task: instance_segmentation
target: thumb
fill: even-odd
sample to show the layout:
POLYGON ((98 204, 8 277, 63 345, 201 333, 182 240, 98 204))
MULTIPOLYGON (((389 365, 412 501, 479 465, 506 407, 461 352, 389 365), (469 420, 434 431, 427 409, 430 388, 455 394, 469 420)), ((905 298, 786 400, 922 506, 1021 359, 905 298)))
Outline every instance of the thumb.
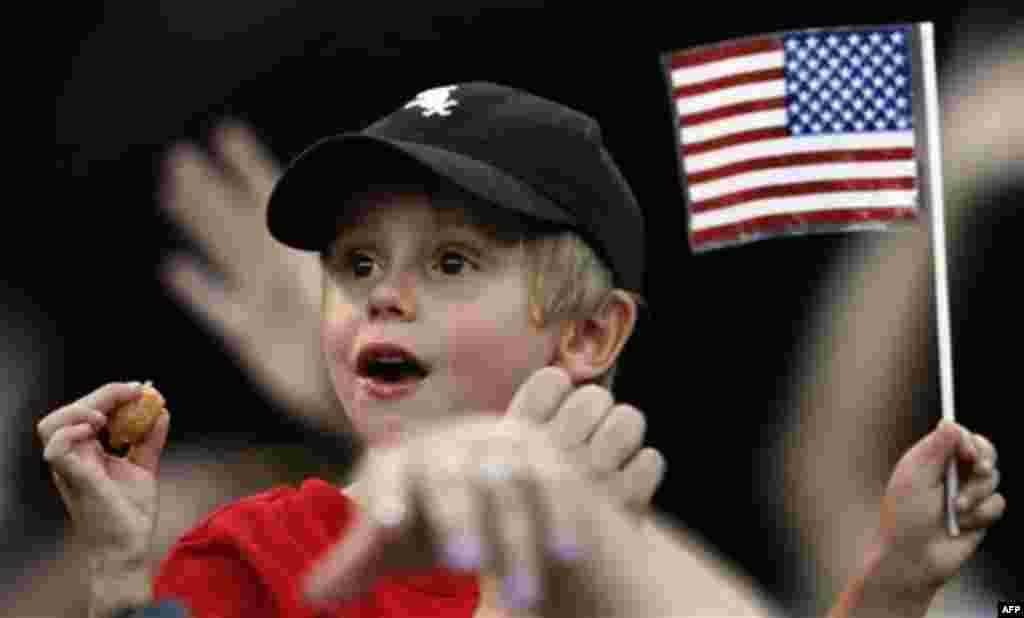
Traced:
POLYGON ((957 455, 965 459, 972 460, 976 455, 968 433, 962 426, 952 421, 943 419, 933 431, 922 439, 908 452, 907 457, 919 474, 923 474, 926 480, 931 484, 941 483, 945 475, 946 465, 950 458, 957 455))
POLYGON ((133 446, 128 455, 128 459, 137 465, 147 470, 156 477, 160 455, 166 443, 169 431, 170 417, 169 412, 165 410, 158 418, 150 432, 142 442, 133 446))

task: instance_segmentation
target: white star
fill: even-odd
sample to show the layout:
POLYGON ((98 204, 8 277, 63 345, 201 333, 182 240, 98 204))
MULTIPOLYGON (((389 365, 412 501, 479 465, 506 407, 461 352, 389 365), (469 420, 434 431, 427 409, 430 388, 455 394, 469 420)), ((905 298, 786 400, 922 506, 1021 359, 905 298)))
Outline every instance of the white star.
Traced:
POLYGON ((903 55, 896 55, 892 58, 892 62, 898 66, 902 66, 905 62, 905 59, 903 55))
POLYGON ((839 72, 840 76, 845 80, 849 80, 853 72, 849 67, 843 67, 839 72))
POLYGON ((862 62, 863 62, 861 57, 856 55, 850 59, 850 63, 853 67, 857 68, 861 66, 862 62))
POLYGON ((854 88, 858 90, 862 88, 864 84, 864 80, 863 79, 859 77, 855 77, 851 82, 851 84, 854 88))
POLYGON ((873 79, 873 83, 876 88, 882 88, 885 84, 885 80, 881 76, 877 76, 873 79))
POLYGON ((873 109, 868 108, 864 112, 864 116, 867 120, 871 120, 875 118, 877 114, 873 109))
POLYGON ((904 117, 902 117, 897 120, 897 126, 902 129, 906 129, 909 125, 908 120, 904 117))
POLYGON ((796 73, 800 68, 801 64, 795 61, 796 60, 792 60, 787 63, 787 69, 792 73, 796 73))
POLYGON ((891 77, 894 74, 895 70, 892 66, 887 64, 883 67, 883 71, 887 77, 891 77))
POLYGON ((813 48, 817 46, 819 42, 817 38, 813 36, 806 38, 806 43, 809 48, 813 48))
POLYGON ((863 100, 858 98, 853 101, 851 105, 854 109, 859 111, 860 110, 864 107, 864 103, 863 100))
POLYGON ((804 131, 801 125, 793 125, 792 130, 794 134, 800 134, 804 131))
POLYGON ((834 90, 838 91, 842 85, 842 81, 834 76, 829 82, 830 87, 834 90))
POLYGON ((789 110, 791 114, 791 115, 795 116, 799 114, 801 107, 798 103, 794 102, 789 106, 789 110))
POLYGON ((871 56, 871 61, 876 67, 881 65, 885 59, 881 56, 876 54, 871 56))
POLYGON ((888 55, 892 54, 893 50, 894 49, 892 45, 888 44, 884 44, 881 48, 884 54, 888 55))
POLYGON ((903 42, 903 33, 896 31, 890 34, 890 39, 894 45, 901 45, 903 42))
POLYGON ((876 32, 870 35, 870 40, 872 44, 877 45, 882 42, 882 36, 880 33, 876 32))
POLYGON ((802 61, 806 59, 808 55, 808 51, 806 49, 802 48, 798 50, 797 50, 796 54, 798 58, 802 61))
POLYGON ((851 44, 855 46, 859 44, 861 40, 861 38, 859 34, 854 34, 850 36, 849 41, 851 44))
POLYGON ((880 130, 885 128, 887 123, 883 120, 879 119, 874 123, 876 128, 876 129, 880 130))
POLYGON ((836 99, 831 102, 829 106, 832 110, 838 112, 842 109, 843 105, 842 102, 836 99))
POLYGON ((885 96, 888 98, 893 98, 896 94, 896 89, 891 86, 890 86, 885 89, 885 96))
POLYGON ((860 51, 863 56, 869 56, 872 50, 870 46, 866 44, 860 47, 860 51))
POLYGON ((790 38, 786 41, 786 45, 787 49, 792 50, 798 49, 800 45, 798 40, 790 38))
POLYGON ((812 120, 812 116, 809 114, 805 113, 800 115, 800 119, 804 124, 808 124, 812 120))
POLYGON ((816 79, 814 79, 809 82, 809 86, 811 90, 815 91, 819 90, 820 86, 820 81, 816 79))
POLYGON ((853 92, 849 88, 845 88, 840 91, 840 95, 843 100, 849 101, 853 94, 853 92))
POLYGON ((839 38, 834 34, 833 34, 828 37, 827 42, 829 46, 833 48, 837 46, 839 42, 839 38))
POLYGON ((848 57, 851 52, 851 48, 849 46, 843 45, 838 50, 840 56, 844 58, 848 57))
POLYGON ((874 104, 875 108, 881 110, 885 108, 886 104, 885 100, 882 98, 877 98, 874 100, 874 104))
POLYGON ((821 123, 815 122, 812 126, 812 130, 816 133, 820 133, 823 129, 823 127, 821 123))
POLYGON ((899 97, 896 101, 896 106, 902 109, 908 106, 908 100, 904 97, 899 97))
POLYGON ((812 111, 816 113, 820 111, 822 106, 821 102, 816 100, 811 102, 810 107, 812 111))
POLYGON ((897 87, 903 87, 907 81, 905 77, 901 75, 897 75, 894 79, 894 82, 897 87))
POLYGON ((832 123, 832 127, 833 131, 839 132, 843 130, 843 123, 838 121, 832 123))
POLYGON ((834 117, 832 113, 827 110, 826 110, 821 113, 821 118, 826 122, 831 122, 834 117))
POLYGON ((824 58, 828 56, 830 52, 826 47, 822 46, 817 49, 817 54, 820 58, 824 58))
POLYGON ((854 113, 848 110, 844 110, 842 114, 842 118, 847 122, 850 122, 854 117, 854 113))
POLYGON ((896 110, 892 108, 888 108, 890 109, 885 110, 885 116, 890 119, 893 119, 897 114, 896 110))
POLYGON ((816 59, 812 59, 807 62, 808 67, 813 70, 817 70, 820 66, 820 62, 816 59))
POLYGON ((857 131, 863 131, 865 127, 865 123, 861 120, 857 120, 854 124, 855 127, 857 131))

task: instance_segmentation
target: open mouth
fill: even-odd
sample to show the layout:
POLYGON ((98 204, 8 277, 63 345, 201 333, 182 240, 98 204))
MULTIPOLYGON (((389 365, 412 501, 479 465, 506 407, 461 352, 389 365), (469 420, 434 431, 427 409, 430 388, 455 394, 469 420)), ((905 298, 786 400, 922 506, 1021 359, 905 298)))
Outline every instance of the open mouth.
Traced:
POLYGON ((365 347, 358 356, 356 365, 358 376, 386 384, 396 384, 421 380, 429 375, 429 368, 422 362, 409 352, 397 346, 389 344, 372 344, 365 347))

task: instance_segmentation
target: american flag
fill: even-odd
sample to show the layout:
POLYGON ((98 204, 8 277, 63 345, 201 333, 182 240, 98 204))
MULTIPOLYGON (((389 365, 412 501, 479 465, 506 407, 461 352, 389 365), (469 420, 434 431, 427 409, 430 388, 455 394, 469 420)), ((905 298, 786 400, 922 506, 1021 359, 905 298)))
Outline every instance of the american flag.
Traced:
POLYGON ((911 25, 885 27, 802 30, 739 40, 665 54, 662 59, 678 118, 680 166, 687 196, 690 246, 697 252, 779 236, 864 229, 886 229, 894 223, 917 220, 918 168, 915 145, 913 45, 918 44, 911 25))

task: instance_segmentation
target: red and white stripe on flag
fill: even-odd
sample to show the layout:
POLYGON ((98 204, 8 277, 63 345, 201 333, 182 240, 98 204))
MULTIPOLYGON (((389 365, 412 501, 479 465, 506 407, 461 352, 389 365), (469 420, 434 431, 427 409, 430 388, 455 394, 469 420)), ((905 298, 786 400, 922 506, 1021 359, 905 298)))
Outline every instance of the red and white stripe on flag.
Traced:
POLYGON ((695 253, 767 238, 813 233, 889 228, 895 222, 916 221, 918 201, 918 150, 915 146, 913 47, 919 39, 911 36, 912 25, 796 31, 739 40, 665 54, 662 59, 677 114, 680 166, 687 198, 690 245, 695 253))

